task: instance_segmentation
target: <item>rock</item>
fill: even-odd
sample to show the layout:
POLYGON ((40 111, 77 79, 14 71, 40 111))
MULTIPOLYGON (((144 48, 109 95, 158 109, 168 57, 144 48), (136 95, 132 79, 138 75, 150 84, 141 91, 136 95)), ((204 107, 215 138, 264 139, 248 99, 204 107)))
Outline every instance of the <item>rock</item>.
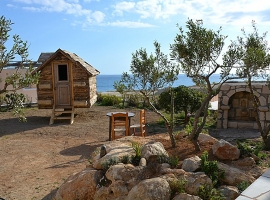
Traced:
POLYGON ((166 150, 164 148, 163 144, 159 142, 151 142, 149 143, 148 143, 142 146, 141 153, 141 157, 145 158, 147 161, 148 159, 151 155, 159 155, 157 156, 163 155, 168 156, 168 154, 166 150))
POLYGON ((256 165, 255 166, 248 170, 248 174, 252 176, 256 179, 260 177, 265 171, 267 169, 264 169, 256 165))
POLYGON ((172 200, 202 200, 200 197, 191 195, 186 193, 180 193, 176 195, 172 200))
POLYGON ((219 141, 215 138, 207 134, 200 133, 198 139, 199 144, 212 144, 212 145, 217 142, 219 141))
POLYGON ((135 152, 133 148, 127 144, 124 144, 118 141, 116 141, 106 145, 106 148, 107 154, 102 157, 99 156, 101 155, 97 155, 97 156, 93 158, 93 167, 96 169, 102 169, 102 163, 110 161, 111 159, 115 159, 120 160, 126 155, 133 156, 131 155, 135 155, 135 152))
POLYGON ((186 182, 185 186, 185 190, 188 194, 197 195, 198 190, 201 185, 208 185, 212 187, 212 180, 203 172, 191 173, 190 171, 188 174, 188 171, 185 175, 186 182))
POLYGON ((228 186, 224 185, 222 186, 221 186, 218 188, 222 193, 226 199, 224 200, 235 200, 240 194, 237 187, 232 186, 228 186))
POLYGON ((226 185, 237 186, 237 184, 238 184, 244 181, 249 181, 247 182, 251 183, 255 181, 255 178, 247 173, 244 172, 234 167, 231 167, 223 163, 218 163, 218 168, 224 170, 225 172, 225 176, 223 180, 223 181, 226 185))
POLYGON ((122 180, 126 182, 132 179, 136 179, 139 173, 141 168, 136 167, 131 164, 118 164, 110 167, 107 171, 105 175, 110 181, 114 182, 118 180, 122 180))
POLYGON ((139 166, 143 166, 143 167, 147 165, 147 162, 145 158, 141 158, 139 164, 139 166))
POLYGON ((182 164, 182 169, 186 171, 187 172, 193 172, 200 168, 201 162, 201 158, 197 157, 199 156, 193 156, 195 157, 191 157, 184 160, 182 164))
POLYGON ((255 160, 251 157, 245 157, 245 158, 237 160, 232 162, 233 165, 237 167, 246 167, 251 168, 256 165, 256 164, 255 160))
POLYGON ((97 188, 99 181, 103 176, 102 172, 100 170, 96 170, 91 168, 88 168, 76 174, 71 176, 67 179, 64 182, 60 187, 57 192, 55 196, 55 200, 72 200, 76 199, 85 200, 92 200, 97 189, 97 188))
POLYGON ((102 145, 100 151, 100 158, 101 158, 107 154, 106 147, 106 145, 102 145))
POLYGON ((221 140, 217 142, 212 146, 213 154, 218 158, 224 160, 234 160, 239 159, 240 154, 240 150, 239 149, 228 142, 222 139, 221 140))
POLYGON ((127 197, 127 200, 143 200, 141 199, 150 200, 170 200, 171 192, 171 190, 168 182, 164 179, 157 177, 158 178, 147 179, 142 181, 137 185, 132 188, 129 193, 127 197))

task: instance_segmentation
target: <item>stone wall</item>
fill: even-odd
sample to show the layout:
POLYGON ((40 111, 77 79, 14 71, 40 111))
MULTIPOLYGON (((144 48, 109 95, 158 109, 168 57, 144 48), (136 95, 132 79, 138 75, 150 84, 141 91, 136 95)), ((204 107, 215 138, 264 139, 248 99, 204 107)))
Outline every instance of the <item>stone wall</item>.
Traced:
MULTIPOLYGON (((253 107, 252 99, 250 95, 250 91, 247 86, 245 82, 229 82, 223 84, 220 91, 218 95, 218 115, 217 128, 221 128, 225 129, 230 128, 247 128, 258 129, 257 124, 255 120, 255 116, 256 114, 253 107)), ((268 86, 267 86, 265 82, 254 82, 253 85, 255 95, 260 104, 259 109, 260 112, 259 115, 260 120, 263 126, 270 124, 270 113, 269 109, 270 105, 270 90, 268 86)))

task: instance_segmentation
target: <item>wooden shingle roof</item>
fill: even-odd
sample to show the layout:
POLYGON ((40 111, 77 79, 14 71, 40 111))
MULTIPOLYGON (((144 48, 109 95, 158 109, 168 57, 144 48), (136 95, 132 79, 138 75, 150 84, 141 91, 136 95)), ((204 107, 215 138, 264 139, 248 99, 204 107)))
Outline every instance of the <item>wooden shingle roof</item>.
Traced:
POLYGON ((92 66, 77 55, 74 53, 69 52, 69 51, 58 49, 56 52, 52 53, 51 52, 47 53, 41 53, 40 58, 39 56, 38 62, 42 62, 42 64, 36 69, 35 69, 33 73, 39 71, 51 61, 60 53, 64 55, 71 60, 86 70, 86 71, 89 75, 93 75, 94 76, 100 74, 100 72, 92 66))

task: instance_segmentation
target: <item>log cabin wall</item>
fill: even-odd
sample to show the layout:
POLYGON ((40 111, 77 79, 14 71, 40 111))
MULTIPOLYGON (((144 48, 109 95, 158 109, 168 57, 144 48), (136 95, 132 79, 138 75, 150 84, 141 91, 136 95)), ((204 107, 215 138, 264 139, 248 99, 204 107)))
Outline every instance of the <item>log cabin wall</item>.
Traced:
POLYGON ((89 76, 83 68, 78 65, 76 65, 74 64, 72 68, 73 80, 74 101, 74 103, 75 108, 91 107, 90 106, 90 88, 88 79, 89 76))
POLYGON ((42 109, 45 108, 45 109, 49 109, 53 108, 53 101, 54 97, 53 90, 53 85, 52 78, 53 80, 52 70, 52 66, 49 64, 42 69, 40 73, 39 82, 37 86, 37 93, 38 103, 38 107, 42 109))

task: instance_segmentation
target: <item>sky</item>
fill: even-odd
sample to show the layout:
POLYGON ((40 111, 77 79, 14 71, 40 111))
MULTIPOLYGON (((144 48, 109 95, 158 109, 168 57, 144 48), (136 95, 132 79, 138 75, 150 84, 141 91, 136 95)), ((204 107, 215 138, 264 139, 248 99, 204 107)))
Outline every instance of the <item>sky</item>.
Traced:
MULTIPOLYGON (((174 43, 174 39, 179 32, 177 24, 185 29, 186 23, 188 19, 198 20, 203 20, 204 27, 217 31, 222 26, 221 34, 229 36, 226 40, 226 46, 232 40, 236 40, 238 36, 243 36, 241 29, 244 28, 247 32, 252 31, 251 23, 254 19, 260 34, 266 32, 270 26, 270 1, 264 0, 178 0, 103 0, 0 0, 0 16, 3 16, 13 22, 11 35, 18 34, 23 40, 28 42, 29 48, 29 58, 33 61, 37 61, 41 52, 55 52, 58 48, 75 53, 90 64, 104 75, 113 74, 121 74, 129 71, 131 61, 132 53, 141 48, 145 48, 148 53, 154 52, 154 41, 161 43, 161 49, 166 55, 170 53, 169 46, 174 43)), ((269 40, 269 33, 266 38, 269 40)))

